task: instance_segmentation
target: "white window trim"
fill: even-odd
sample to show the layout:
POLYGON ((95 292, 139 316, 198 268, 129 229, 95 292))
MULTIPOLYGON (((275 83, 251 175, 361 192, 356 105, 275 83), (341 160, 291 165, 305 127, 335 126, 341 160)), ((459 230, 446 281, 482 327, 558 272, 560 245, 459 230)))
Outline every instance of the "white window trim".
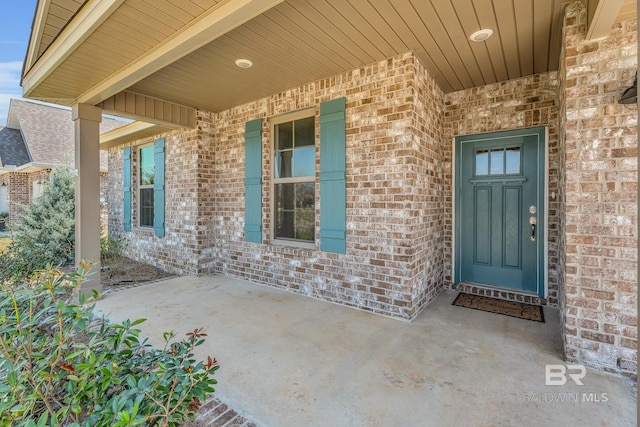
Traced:
MULTIPOLYGON (((141 193, 143 189, 154 189, 154 185, 141 185, 142 172, 141 161, 142 161, 141 150, 150 147, 154 147, 153 142, 145 144, 136 147, 137 151, 136 167, 137 172, 136 177, 136 183, 137 191, 136 189, 137 203, 137 226, 144 230, 153 230, 154 226, 153 224, 149 225, 141 225, 142 215, 142 198, 141 193)), ((155 162, 154 164, 154 173, 155 171, 155 162)))
MULTIPOLYGON (((281 178, 276 181, 275 174, 275 155, 276 149, 275 126, 280 124, 311 117, 314 117, 314 138, 315 158, 317 158, 318 152, 318 136, 316 130, 318 120, 315 107, 290 112, 270 118, 271 142, 270 140, 271 153, 270 188, 271 200, 270 213, 271 211, 270 239, 271 243, 275 245, 292 247, 304 249, 315 249, 318 242, 316 230, 317 212, 314 212, 314 240, 307 242, 296 240, 276 238, 276 221, 277 215, 275 186, 279 183, 290 183, 313 182, 315 187, 316 201, 317 199, 318 184, 316 179, 317 173, 317 164, 314 165, 315 173, 313 177, 301 177, 281 178)), ((318 209, 314 199, 314 210, 318 209)))

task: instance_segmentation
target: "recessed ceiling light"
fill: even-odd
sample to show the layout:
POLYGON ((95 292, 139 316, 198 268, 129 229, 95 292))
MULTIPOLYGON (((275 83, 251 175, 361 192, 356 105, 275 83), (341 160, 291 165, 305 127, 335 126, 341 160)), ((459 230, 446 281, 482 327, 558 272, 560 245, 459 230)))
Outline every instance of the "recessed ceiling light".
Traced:
POLYGON ((253 63, 248 59, 237 59, 235 62, 236 65, 241 68, 245 68, 244 69, 252 67, 253 63))
POLYGON ((484 29, 477 31, 470 35, 470 40, 476 42, 481 42, 487 40, 493 33, 494 32, 490 29, 484 29))

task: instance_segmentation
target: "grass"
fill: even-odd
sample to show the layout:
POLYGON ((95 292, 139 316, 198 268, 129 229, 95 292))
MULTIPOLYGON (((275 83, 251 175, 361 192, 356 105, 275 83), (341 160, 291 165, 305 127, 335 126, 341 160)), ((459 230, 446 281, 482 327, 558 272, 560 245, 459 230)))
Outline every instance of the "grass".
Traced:
POLYGON ((11 242, 11 237, 0 237, 0 253, 1 253, 5 252, 11 242))

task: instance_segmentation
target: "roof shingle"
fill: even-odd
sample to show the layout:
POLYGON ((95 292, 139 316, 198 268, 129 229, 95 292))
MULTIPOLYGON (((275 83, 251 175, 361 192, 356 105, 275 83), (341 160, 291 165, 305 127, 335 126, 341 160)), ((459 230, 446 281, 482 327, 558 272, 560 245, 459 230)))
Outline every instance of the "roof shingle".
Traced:
MULTIPOLYGON (((75 162, 74 143, 74 123, 72 119, 72 114, 70 109, 55 107, 27 101, 12 99, 10 107, 14 109, 32 162, 38 164, 73 166, 75 162)), ((100 127, 100 133, 104 133, 127 124, 127 122, 103 117, 100 127)), ((100 151, 100 170, 107 170, 107 152, 100 151)))
POLYGON ((7 128, 8 127, 0 127, 0 162, 3 167, 10 166, 20 166, 27 163, 31 160, 23 139, 20 130, 7 128))

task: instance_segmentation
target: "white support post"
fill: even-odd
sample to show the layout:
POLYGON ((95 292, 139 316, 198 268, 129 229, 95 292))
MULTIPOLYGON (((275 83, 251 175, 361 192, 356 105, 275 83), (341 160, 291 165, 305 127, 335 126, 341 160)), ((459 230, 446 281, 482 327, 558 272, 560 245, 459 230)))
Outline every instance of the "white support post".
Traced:
POLYGON ((93 289, 101 293, 102 287, 100 280, 100 177, 99 127, 102 117, 102 112, 101 108, 86 104, 75 104, 72 110, 72 117, 75 129, 75 163, 77 171, 75 199, 75 257, 77 267, 83 260, 94 265, 87 279, 81 285, 79 291, 81 295, 91 296, 93 289))

